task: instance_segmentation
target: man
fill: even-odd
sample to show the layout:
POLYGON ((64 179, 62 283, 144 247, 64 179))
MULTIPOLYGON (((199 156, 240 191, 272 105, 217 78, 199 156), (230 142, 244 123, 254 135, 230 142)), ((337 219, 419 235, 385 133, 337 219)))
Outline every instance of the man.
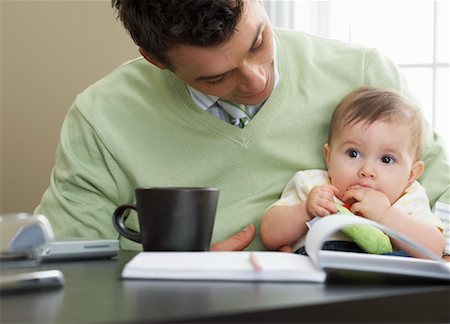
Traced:
MULTIPOLYGON (((392 87, 405 93, 403 80, 394 64, 374 50, 323 39, 289 31, 273 30, 263 6, 257 0, 181 0, 175 1, 139 0, 113 0, 112 4, 144 57, 125 64, 84 91, 75 101, 62 127, 60 144, 50 186, 36 211, 49 217, 58 236, 77 236, 105 238, 118 237, 111 224, 111 215, 118 205, 133 202, 134 188, 148 186, 212 186, 221 189, 213 236, 213 249, 264 249, 259 237, 255 234, 263 211, 279 197, 285 182, 299 169, 326 168, 320 155, 333 109, 343 96, 351 90, 364 85, 392 87), (233 236, 240 228, 246 228, 233 236)), ((422 179, 433 205, 438 199, 449 202, 448 166, 444 153, 429 130, 427 137, 428 145, 424 159, 428 169, 422 179)), ((140 248, 123 238, 120 243, 123 248, 140 248)), ((137 228, 137 217, 128 217, 128 227, 137 228)))

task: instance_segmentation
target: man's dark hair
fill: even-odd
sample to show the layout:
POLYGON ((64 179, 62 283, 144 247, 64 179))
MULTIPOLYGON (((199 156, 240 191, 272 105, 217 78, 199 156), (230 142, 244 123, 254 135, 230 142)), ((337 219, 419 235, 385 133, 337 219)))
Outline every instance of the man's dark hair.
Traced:
POLYGON ((180 44, 206 47, 220 44, 228 39, 234 32, 243 10, 243 0, 112 0, 112 7, 117 10, 117 15, 137 45, 143 49, 159 62, 171 68, 170 63, 166 57, 166 51, 180 44))

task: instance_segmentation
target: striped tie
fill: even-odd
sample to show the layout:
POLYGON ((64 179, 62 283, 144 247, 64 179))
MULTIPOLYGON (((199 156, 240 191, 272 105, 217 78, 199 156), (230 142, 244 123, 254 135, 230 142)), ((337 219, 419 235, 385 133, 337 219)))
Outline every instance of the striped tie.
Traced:
POLYGON ((234 103, 229 101, 223 100, 218 100, 217 103, 232 117, 231 119, 231 123, 235 126, 241 128, 242 128, 250 121, 250 117, 246 110, 246 106, 242 104, 234 103))

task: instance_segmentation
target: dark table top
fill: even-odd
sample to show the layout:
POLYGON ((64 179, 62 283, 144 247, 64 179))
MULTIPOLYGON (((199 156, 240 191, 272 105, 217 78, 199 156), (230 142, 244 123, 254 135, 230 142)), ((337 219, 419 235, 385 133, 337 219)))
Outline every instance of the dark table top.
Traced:
POLYGON ((63 272, 66 282, 63 288, 2 295, 0 301, 0 323, 25 322, 29 323, 144 322, 214 322, 218 323, 241 322, 334 322, 428 322, 450 322, 450 285, 441 282, 403 281, 373 279, 332 279, 322 284, 308 283, 231 282, 171 281, 141 280, 120 280, 120 273, 123 267, 136 253, 131 251, 121 251, 117 258, 105 260, 76 261, 45 264, 28 270, 58 269, 63 272))

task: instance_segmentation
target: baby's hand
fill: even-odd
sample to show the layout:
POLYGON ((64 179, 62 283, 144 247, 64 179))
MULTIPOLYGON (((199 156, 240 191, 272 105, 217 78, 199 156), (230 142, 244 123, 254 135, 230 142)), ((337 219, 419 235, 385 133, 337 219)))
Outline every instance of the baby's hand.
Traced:
POLYGON ((345 202, 351 201, 352 203, 351 210, 353 213, 378 222, 385 216, 387 211, 390 207, 390 203, 386 195, 380 191, 374 189, 357 186, 347 191, 342 195, 341 200, 345 202))
POLYGON ((336 213, 337 209, 334 201, 334 197, 338 192, 337 188, 329 184, 325 184, 323 185, 317 186, 312 189, 309 194, 306 201, 306 209, 308 216, 312 219, 317 216, 324 216, 336 213))

